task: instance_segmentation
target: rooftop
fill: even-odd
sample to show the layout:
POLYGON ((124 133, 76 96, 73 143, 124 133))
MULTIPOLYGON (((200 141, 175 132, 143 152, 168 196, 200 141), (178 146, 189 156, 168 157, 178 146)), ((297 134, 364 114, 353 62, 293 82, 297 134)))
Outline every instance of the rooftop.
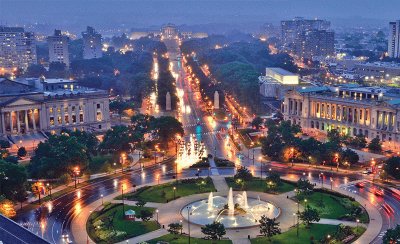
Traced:
POLYGON ((295 76, 297 75, 293 73, 288 71, 281 68, 271 67, 267 67, 266 70, 270 70, 277 73, 281 75, 291 76, 295 76))

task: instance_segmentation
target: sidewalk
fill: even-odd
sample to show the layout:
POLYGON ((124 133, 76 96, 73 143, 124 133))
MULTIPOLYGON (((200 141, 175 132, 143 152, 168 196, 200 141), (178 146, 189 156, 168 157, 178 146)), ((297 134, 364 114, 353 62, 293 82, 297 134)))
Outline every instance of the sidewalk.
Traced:
POLYGON ((218 192, 227 193, 229 190, 229 188, 225 180, 225 176, 216 176, 212 175, 211 178, 215 187, 217 191, 218 192))

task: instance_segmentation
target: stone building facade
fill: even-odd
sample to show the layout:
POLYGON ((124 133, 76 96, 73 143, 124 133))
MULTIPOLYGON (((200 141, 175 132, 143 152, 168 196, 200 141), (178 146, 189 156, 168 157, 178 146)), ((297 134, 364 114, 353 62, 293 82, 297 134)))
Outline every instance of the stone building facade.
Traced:
POLYGON ((49 132, 56 133, 63 129, 95 131, 103 131, 110 128, 109 104, 108 93, 102 90, 81 87, 74 81, 59 79, 20 79, 16 80, 2 79, 0 82, 0 136, 20 135, 32 133, 49 132))
POLYGON ((398 148, 400 144, 400 98, 391 96, 387 90, 377 87, 334 88, 322 87, 313 87, 303 89, 288 91, 285 95, 284 102, 282 107, 285 120, 289 120, 293 123, 298 124, 306 131, 326 134, 330 129, 337 129, 340 133, 351 136, 361 134, 370 140, 376 137, 380 138, 384 143, 398 148))

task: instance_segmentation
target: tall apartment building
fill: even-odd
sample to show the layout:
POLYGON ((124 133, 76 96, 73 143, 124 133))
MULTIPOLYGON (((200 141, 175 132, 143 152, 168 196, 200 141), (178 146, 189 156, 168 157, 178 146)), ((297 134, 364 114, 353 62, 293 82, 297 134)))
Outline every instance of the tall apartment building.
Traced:
POLYGON ((335 50, 334 49, 334 31, 320 30, 312 29, 314 30, 303 31, 296 37, 294 45, 294 51, 297 56, 305 58, 311 58, 315 56, 324 56, 333 55, 335 50))
POLYGON ((10 27, 0 26, 0 74, 9 73, 15 71, 20 68, 26 70, 30 64, 36 64, 37 62, 36 47, 34 33, 30 32, 25 32, 24 28, 18 27, 10 27))
POLYGON ((65 36, 61 34, 61 30, 55 30, 53 36, 49 36, 47 39, 49 48, 49 62, 58 62, 66 64, 68 68, 70 63, 69 56, 69 52, 68 48, 69 42, 69 37, 65 36))
POLYGON ((101 58, 102 56, 102 35, 97 32, 96 32, 94 28, 88 26, 86 32, 82 32, 83 40, 83 57, 84 59, 88 59, 101 58))
POLYGON ((388 56, 394 58, 400 58, 400 20, 396 20, 398 21, 390 22, 389 25, 389 29, 388 48, 388 56))

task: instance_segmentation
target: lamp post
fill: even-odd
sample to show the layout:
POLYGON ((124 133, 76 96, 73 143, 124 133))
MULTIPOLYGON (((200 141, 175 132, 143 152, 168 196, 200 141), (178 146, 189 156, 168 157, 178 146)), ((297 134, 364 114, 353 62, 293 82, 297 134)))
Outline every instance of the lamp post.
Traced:
POLYGON ((50 198, 52 198, 51 187, 52 186, 48 183, 46 184, 48 189, 49 189, 49 194, 50 198))
POLYGON ((79 167, 75 167, 74 170, 74 176, 75 186, 75 190, 77 187, 77 177, 80 172, 79 167))
POLYGON ((125 162, 125 155, 126 157, 125 153, 122 153, 121 156, 121 172, 123 172, 124 171, 123 166, 125 162))
POLYGON ((191 240, 190 233, 190 208, 188 205, 187 209, 188 219, 188 240, 189 244, 190 244, 191 240))
POLYGON ((174 201, 176 198, 176 187, 174 185, 173 189, 174 195, 174 201))
POLYGON ((104 198, 103 194, 101 194, 102 204, 103 206, 104 204, 104 198))
POLYGON ((159 211, 160 210, 156 209, 156 218, 158 224, 159 222, 159 211))
POLYGON ((294 157, 294 148, 292 147, 290 148, 291 156, 292 166, 294 166, 294 161, 293 163, 294 157))
POLYGON ((115 175, 116 173, 116 163, 114 161, 113 165, 115 170, 114 171, 115 175))
POLYGON ((39 204, 41 204, 41 195, 40 190, 41 192, 42 183, 40 182, 38 182, 36 188, 37 186, 38 192, 38 196, 39 204))
POLYGON ((357 232, 358 230, 360 220, 358 219, 356 219, 357 224, 356 229, 357 227, 357 232))
POLYGON ((123 209, 123 213, 125 216, 124 205, 124 186, 123 183, 121 187, 122 195, 122 201, 123 209))
POLYGON ((331 189, 332 191, 333 189, 333 181, 332 177, 330 177, 331 189))
POLYGON ((182 220, 180 220, 180 224, 181 228, 180 234, 182 235, 183 227, 182 220))
POLYGON ((175 162, 175 178, 177 184, 178 178, 178 162, 175 162))

